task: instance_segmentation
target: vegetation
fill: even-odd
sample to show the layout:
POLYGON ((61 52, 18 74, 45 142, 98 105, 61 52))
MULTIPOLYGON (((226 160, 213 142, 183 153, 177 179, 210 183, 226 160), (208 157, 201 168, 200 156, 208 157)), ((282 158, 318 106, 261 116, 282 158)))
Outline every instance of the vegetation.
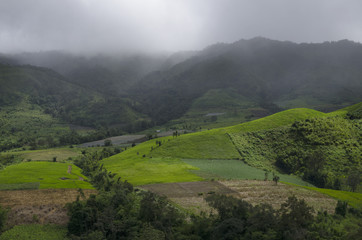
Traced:
POLYGON ((31 240, 64 240, 69 239, 67 236, 67 231, 66 227, 55 225, 46 225, 33 224, 29 225, 22 225, 16 226, 0 235, 0 240, 26 239, 31 240))
POLYGON ((203 180, 194 174, 190 173, 189 170, 198 169, 186 163, 177 158, 162 158, 155 155, 156 149, 160 147, 159 142, 163 143, 167 142, 170 137, 167 138, 153 139, 128 149, 120 154, 105 159, 101 162, 107 170, 115 173, 135 185, 140 185, 154 183, 174 182, 195 181, 203 180))
MULTIPOLYGON (((205 178, 210 179, 230 179, 253 180, 253 179, 260 180, 264 180, 266 172, 260 169, 250 166, 239 160, 217 160, 195 159, 182 159, 185 163, 198 167, 200 170, 193 170, 191 171, 205 178)), ((292 183, 305 186, 309 186, 312 185, 300 179, 299 177, 285 174, 278 174, 280 177, 280 181, 292 183)), ((271 171, 267 180, 271 181, 274 175, 271 171)))
POLYGON ((314 216, 314 210, 307 205, 305 201, 292 196, 281 206, 280 210, 275 210, 269 205, 259 205, 253 206, 245 201, 222 195, 212 194, 205 198, 206 202, 218 212, 214 215, 202 214, 198 216, 194 215, 188 216, 172 205, 166 199, 149 192, 135 192, 131 184, 115 179, 115 175, 111 174, 90 159, 83 161, 85 169, 95 169, 89 173, 100 192, 97 196, 91 195, 88 199, 78 200, 68 205, 70 220, 68 226, 68 230, 71 235, 80 239, 312 239, 335 239, 356 238, 361 233, 359 211, 351 209, 344 211, 340 203, 336 207, 336 215, 330 215, 326 212, 320 212, 314 216), (104 173, 101 178, 97 177, 104 173))
POLYGON ((23 162, 18 164, 9 166, 0 172, 0 188, 16 189, 23 188, 29 188, 29 184, 35 188, 45 189, 48 188, 78 188, 93 189, 92 185, 86 181, 86 177, 81 174, 81 170, 73 164, 69 164, 56 162, 23 162), (71 166, 71 173, 68 173, 68 167, 71 166))
POLYGON ((241 133, 231 133, 230 135, 235 145, 241 154, 241 158, 247 163, 252 166, 272 170, 275 166, 287 173, 292 173, 300 176, 304 179, 320 187, 324 187, 336 189, 347 189, 349 185, 351 190, 356 190, 360 181, 358 176, 361 174, 361 138, 360 136, 362 127, 360 119, 351 119, 334 114, 335 116, 319 118, 312 118, 295 122, 290 126, 283 127, 269 130, 241 133))

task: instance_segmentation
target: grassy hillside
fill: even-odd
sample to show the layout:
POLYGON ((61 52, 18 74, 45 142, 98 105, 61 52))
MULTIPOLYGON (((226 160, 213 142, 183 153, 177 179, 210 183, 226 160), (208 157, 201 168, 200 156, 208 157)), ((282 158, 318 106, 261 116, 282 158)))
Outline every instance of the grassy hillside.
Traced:
MULTIPOLYGON (((166 178, 161 178, 161 172, 168 172, 168 170, 159 169, 151 170, 152 177, 146 177, 144 165, 148 163, 164 163, 170 168, 170 164, 180 164, 180 159, 192 159, 186 162, 212 174, 223 170, 221 166, 209 169, 210 161, 218 159, 218 164, 232 164, 228 161, 222 162, 227 159, 241 159, 250 166, 263 170, 288 173, 292 173, 318 186, 341 189, 347 189, 347 178, 353 170, 360 171, 361 161, 361 136, 361 120, 348 118, 349 114, 358 111, 360 104, 339 111, 328 114, 309 109, 291 109, 260 119, 234 126, 183 135, 176 137, 161 138, 146 142, 104 161, 106 168, 123 176, 131 181, 147 183, 156 182, 167 182, 166 178), (200 162, 204 159, 205 163, 200 162)), ((188 175, 188 168, 180 168, 179 174, 183 173, 188 175)), ((255 174, 255 178, 260 178, 261 174, 255 174)), ((293 179, 286 179, 287 182, 293 182, 293 179)), ((171 181, 180 181, 177 177, 171 181)), ((232 173, 229 177, 235 177, 232 173)))
POLYGON ((104 160, 102 162, 107 170, 116 173, 124 179, 135 185, 140 185, 154 183, 176 182, 195 181, 203 180, 202 178, 190 173, 189 170, 197 169, 197 168, 183 162, 176 158, 167 158, 155 157, 151 148, 156 149, 159 145, 155 141, 162 141, 163 144, 171 138, 162 138, 148 141, 128 149, 120 154, 115 155, 104 160))
POLYGON ((25 162, 9 166, 0 171, 0 189, 7 189, 38 188, 42 189, 55 188, 76 188, 93 189, 92 185, 81 179, 88 179, 83 175, 81 174, 81 170, 73 164, 50 162, 25 162), (67 173, 68 169, 68 166, 72 166, 71 174, 67 173))
POLYGON ((199 132, 180 136, 169 141, 154 151, 154 155, 162 157, 166 156, 169 157, 204 159, 237 159, 241 157, 227 134, 237 132, 245 132, 256 131, 266 129, 270 129, 290 124, 297 120, 302 120, 313 117, 319 116, 323 116, 326 114, 310 109, 291 109, 271 115, 267 117, 244 123, 235 126, 215 129, 207 131, 199 132))
POLYGON ((346 182, 348 178, 353 172, 360 173, 362 160, 361 143, 362 124, 361 119, 352 119, 347 117, 362 107, 361 103, 326 115, 324 117, 314 117, 295 122, 291 125, 280 128, 250 132, 231 132, 230 136, 241 154, 241 158, 247 163, 252 166, 269 169, 275 168, 275 166, 288 173, 293 173, 301 176, 305 179, 313 182, 321 187, 333 187, 338 189, 344 186, 347 190, 346 182))
MULTIPOLYGON (((240 154, 227 133, 239 131, 249 131, 261 129, 266 129, 287 124, 290 124, 296 120, 304 119, 313 116, 318 116, 324 114, 317 111, 306 109, 295 109, 286 111, 264 118, 232 127, 215 129, 196 133, 186 134, 176 137, 171 137, 155 139, 141 144, 124 152, 104 160, 105 167, 110 171, 117 173, 134 184, 142 184, 158 182, 192 181, 202 179, 188 172, 197 169, 180 161, 179 159, 203 159, 207 160, 214 159, 241 159, 240 154), (174 168, 177 168, 176 173, 174 168)), ((269 170, 275 169, 270 164, 269 170)))

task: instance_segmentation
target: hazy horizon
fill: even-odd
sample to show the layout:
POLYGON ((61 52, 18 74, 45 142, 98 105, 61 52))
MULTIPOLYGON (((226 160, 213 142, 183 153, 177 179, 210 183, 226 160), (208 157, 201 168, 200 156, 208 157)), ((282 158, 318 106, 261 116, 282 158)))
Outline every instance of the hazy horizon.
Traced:
POLYGON ((63 51, 78 54, 143 53, 170 53, 180 51, 187 51, 200 50, 210 45, 220 42, 230 43, 243 39, 249 39, 260 36, 274 40, 313 43, 346 39, 362 43, 361 17, 362 2, 355 0, 348 1, 328 0, 312 1, 280 0, 270 1, 266 0, 254 1, 222 0, 150 0, 146 1, 136 0, 128 1, 65 0, 61 1, 51 0, 44 1, 40 0, 29 1, 25 0, 2 0, 0 4, 0 53, 8 53, 54 51, 63 51))

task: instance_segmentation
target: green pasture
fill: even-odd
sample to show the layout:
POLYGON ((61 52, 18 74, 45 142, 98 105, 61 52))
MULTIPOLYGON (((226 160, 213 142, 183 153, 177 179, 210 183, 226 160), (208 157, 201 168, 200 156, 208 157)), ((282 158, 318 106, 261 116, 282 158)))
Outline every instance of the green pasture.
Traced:
POLYGON ((92 185, 85 181, 80 180, 80 178, 86 179, 86 177, 81 174, 81 169, 72 164, 61 163, 55 162, 23 162, 18 164, 17 164, 6 167, 4 170, 0 171, 0 189, 4 189, 6 186, 10 186, 10 189, 16 189, 22 185, 28 186, 26 183, 30 184, 31 182, 35 187, 37 182, 39 184, 39 188, 42 189, 69 188, 74 188, 93 189, 92 185), (71 165, 72 169, 71 174, 67 174, 68 166, 71 165), (62 178, 67 178, 64 180, 60 179, 62 178))
POLYGON ((30 224, 28 225, 20 225, 16 226, 0 235, 0 240, 12 240, 16 239, 23 240, 21 239, 34 240, 64 240, 69 239, 67 236, 67 228, 63 226, 54 225, 50 225, 30 224))
POLYGON ((254 131, 265 130, 274 128, 287 125, 299 120, 304 120, 309 118, 320 117, 326 116, 326 114, 315 110, 304 108, 297 108, 295 109, 291 109, 276 113, 272 115, 263 118, 233 126, 224 128, 225 132, 229 133, 244 132, 249 132, 254 131))
POLYGON ((319 188, 314 187, 310 187, 308 186, 309 187, 304 187, 311 190, 317 191, 332 197, 339 200, 348 202, 349 205, 355 208, 360 209, 362 210, 362 193, 352 192, 336 190, 319 188))
POLYGON ((155 183, 177 182, 198 181, 202 180, 202 178, 190 172, 189 170, 196 170, 197 168, 185 163, 177 158, 165 158, 155 157, 153 153, 158 146, 155 141, 162 141, 163 145, 170 137, 155 139, 142 143, 119 154, 115 155, 103 160, 102 162, 107 170, 118 174, 124 180, 126 180, 135 185, 141 185, 155 183))
POLYGON ((320 188, 309 186, 305 186, 288 182, 283 182, 285 183, 293 186, 306 188, 307 189, 319 192, 327 195, 338 200, 345 201, 351 206, 358 209, 362 209, 362 193, 353 192, 337 190, 320 188))
MULTIPOLYGON (((204 177, 209 176, 208 178, 233 179, 250 180, 264 180, 265 176, 265 171, 257 168, 252 167, 239 160, 218 160, 196 159, 183 159, 184 162, 191 165, 199 168, 200 169, 192 172, 204 177)), ((274 173, 280 177, 280 181, 288 182, 300 185, 307 186, 312 186, 312 185, 300 179, 299 177, 285 174, 274 173)), ((268 180, 272 180, 273 177, 272 172, 268 172, 268 180)))
POLYGON ((19 154, 24 160, 30 159, 33 161, 52 161, 55 156, 57 161, 64 161, 69 159, 70 158, 74 158, 80 155, 81 155, 81 149, 77 148, 52 148, 50 149, 40 150, 26 151, 18 152, 14 152, 15 154, 19 154))
POLYGON ((153 151, 153 156, 164 157, 184 158, 201 159, 199 158, 208 159, 237 159, 240 157, 239 154, 226 134, 216 134, 212 131, 207 131, 195 133, 182 135, 176 138, 171 138, 170 141, 166 141, 163 145, 153 151))

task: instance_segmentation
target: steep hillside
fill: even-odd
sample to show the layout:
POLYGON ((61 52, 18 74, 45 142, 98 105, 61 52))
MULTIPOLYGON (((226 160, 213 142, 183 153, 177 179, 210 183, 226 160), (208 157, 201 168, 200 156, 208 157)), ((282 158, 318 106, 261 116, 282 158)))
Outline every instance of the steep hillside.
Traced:
POLYGON ((50 69, 28 66, 19 66, 0 64, 0 117, 1 134, 0 141, 1 149, 8 149, 25 145, 31 145, 35 139, 39 142, 40 138, 42 139, 38 145, 54 146, 55 141, 59 143, 60 136, 70 134, 69 124, 79 125, 93 127, 107 127, 115 125, 124 130, 134 130, 138 128, 147 127, 148 118, 140 114, 133 110, 131 101, 126 99, 106 97, 93 91, 78 86, 69 82, 62 76, 50 69))
POLYGON ((154 150, 153 154, 156 156, 171 156, 183 158, 217 159, 238 159, 240 156, 229 137, 227 133, 240 132, 251 132, 266 129, 271 129, 291 124, 297 120, 303 120, 312 117, 321 116, 325 115, 323 113, 309 109, 291 109, 271 115, 267 117, 229 127, 214 129, 206 131, 182 135, 166 143, 160 147, 154 150))
POLYGON ((280 128, 250 132, 231 132, 229 135, 237 148, 241 155, 241 159, 246 162, 251 166, 269 168, 277 167, 284 172, 298 175, 320 187, 325 187, 337 189, 347 189, 358 190, 358 177, 362 172, 362 153, 361 149, 362 123, 361 118, 352 117, 355 113, 361 111, 362 104, 360 103, 353 106, 325 115, 325 117, 316 117, 308 118, 304 120, 296 121, 291 125, 280 128), (357 181, 357 185, 353 187, 353 181, 357 181))
MULTIPOLYGON (((226 98, 241 99, 236 101, 241 104, 246 99, 269 114, 288 108, 306 107, 324 111, 332 110, 361 101, 362 82, 360 80, 362 73, 360 66, 362 62, 362 45, 345 40, 337 42, 327 42, 319 44, 299 44, 269 40, 261 37, 249 40, 241 40, 232 44, 219 44, 211 46, 185 61, 178 64, 166 71, 152 73, 135 86, 131 93, 144 104, 143 111, 159 122, 166 122, 167 120, 181 117, 196 105, 200 106, 196 102, 211 90, 232 89, 226 98)), ((220 103, 210 99, 203 110, 210 108, 220 108, 220 103)), ((222 107, 232 112, 240 110, 239 104, 235 104, 233 108, 225 101, 222 107)), ((216 100, 219 96, 218 93, 214 95, 216 100)))

